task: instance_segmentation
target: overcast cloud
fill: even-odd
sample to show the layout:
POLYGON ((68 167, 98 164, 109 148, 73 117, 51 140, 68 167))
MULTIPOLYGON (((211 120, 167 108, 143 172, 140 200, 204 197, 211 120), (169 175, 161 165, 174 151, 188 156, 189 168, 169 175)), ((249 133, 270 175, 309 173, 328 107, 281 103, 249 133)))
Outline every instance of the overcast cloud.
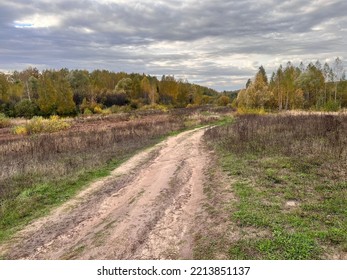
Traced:
POLYGON ((35 0, 0 0, 0 67, 1 71, 21 70, 29 66, 34 66, 40 69, 51 68, 58 69, 66 67, 70 69, 102 69, 158 75, 169 74, 220 90, 242 88, 248 78, 253 76, 261 64, 269 74, 280 65, 290 61, 298 65, 302 60, 306 63, 317 60, 331 62, 338 56, 345 61, 347 57, 347 1, 321 0, 312 1, 250 0, 241 1, 167 0, 156 1, 150 0, 139 1, 131 0, 35 0))

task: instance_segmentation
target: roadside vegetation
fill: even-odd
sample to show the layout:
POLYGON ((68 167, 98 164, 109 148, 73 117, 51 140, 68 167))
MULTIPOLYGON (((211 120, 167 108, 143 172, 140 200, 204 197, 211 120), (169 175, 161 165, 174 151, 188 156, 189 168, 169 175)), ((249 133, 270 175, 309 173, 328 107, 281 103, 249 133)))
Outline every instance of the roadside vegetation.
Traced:
POLYGON ((347 251, 347 114, 309 114, 239 115, 232 124, 211 129, 205 135, 206 142, 216 151, 217 158, 222 170, 214 166, 209 172, 210 182, 205 185, 205 192, 209 199, 206 208, 210 216, 210 230, 197 237, 196 244, 195 257, 200 259, 219 258, 242 259, 347 259, 347 251), (214 224, 214 218, 219 222, 214 224))
POLYGON ((13 134, 8 127, 0 131, 0 242, 5 240, 31 220, 44 214, 53 207, 66 201, 93 180, 105 176, 122 162, 138 151, 157 143, 165 137, 175 132, 203 125, 227 120, 230 109, 222 107, 178 109, 165 112, 158 110, 140 110, 132 112, 71 119, 61 119, 55 116, 48 119, 37 117, 11 128, 19 132, 23 128, 23 133, 13 134))

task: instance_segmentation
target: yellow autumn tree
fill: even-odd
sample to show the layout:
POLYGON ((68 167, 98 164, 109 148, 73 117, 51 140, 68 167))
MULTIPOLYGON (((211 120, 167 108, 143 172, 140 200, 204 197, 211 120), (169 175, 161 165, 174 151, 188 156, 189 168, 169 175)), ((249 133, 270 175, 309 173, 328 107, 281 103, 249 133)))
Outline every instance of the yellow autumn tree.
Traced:
POLYGON ((273 97, 273 93, 269 89, 269 88, 265 71, 263 67, 260 67, 258 72, 255 77, 253 82, 248 83, 248 87, 244 90, 240 91, 237 98, 237 103, 239 107, 250 108, 266 108, 272 101, 273 97))

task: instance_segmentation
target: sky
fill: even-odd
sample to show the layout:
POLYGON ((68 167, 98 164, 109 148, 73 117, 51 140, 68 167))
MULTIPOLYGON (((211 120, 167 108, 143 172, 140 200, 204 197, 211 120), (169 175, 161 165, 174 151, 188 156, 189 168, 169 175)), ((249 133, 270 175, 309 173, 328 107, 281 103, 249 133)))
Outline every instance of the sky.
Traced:
POLYGON ((128 0, 0 0, 0 71, 22 70, 30 66, 45 69, 105 69, 116 72, 143 73, 157 76, 170 75, 219 90, 230 90, 243 88, 248 78, 253 77, 262 64, 269 76, 280 64, 285 65, 289 60, 297 66, 302 61, 306 63, 318 61, 332 63, 337 56, 343 60, 346 70, 347 48, 347 1, 323 0, 306 1, 298 0, 287 1, 275 0, 233 0, 229 1, 213 0, 146 0, 142 1, 128 0))

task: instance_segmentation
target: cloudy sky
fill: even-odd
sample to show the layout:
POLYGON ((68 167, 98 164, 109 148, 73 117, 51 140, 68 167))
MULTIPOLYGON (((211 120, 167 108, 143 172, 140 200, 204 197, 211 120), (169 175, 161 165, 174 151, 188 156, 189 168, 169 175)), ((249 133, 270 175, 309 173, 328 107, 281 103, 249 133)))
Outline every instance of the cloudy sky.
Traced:
POLYGON ((30 65, 42 69, 50 68, 58 69, 66 67, 70 69, 103 69, 159 75, 171 75, 220 90, 242 88, 249 77, 253 77, 259 66, 263 64, 269 76, 274 69, 290 60, 296 64, 318 60, 331 63, 338 55, 344 62, 347 57, 347 0, 288 1, 276 0, 156 0, 145 0, 141 1, 129 0, 0 0, 0 71, 22 70, 30 65))

